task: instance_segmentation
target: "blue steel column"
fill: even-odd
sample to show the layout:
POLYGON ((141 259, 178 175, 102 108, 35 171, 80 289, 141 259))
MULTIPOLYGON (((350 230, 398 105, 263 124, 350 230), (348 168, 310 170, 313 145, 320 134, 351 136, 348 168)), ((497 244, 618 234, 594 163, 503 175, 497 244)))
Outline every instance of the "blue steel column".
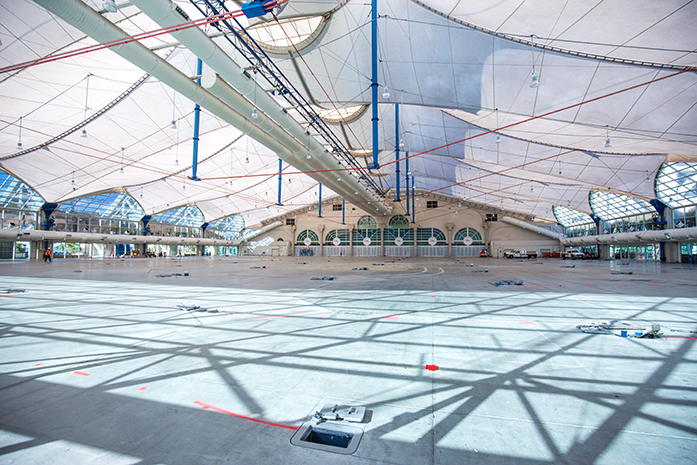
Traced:
POLYGON ((277 204, 278 206, 282 206, 281 199, 282 177, 282 159, 279 159, 279 164, 278 185, 278 199, 277 204))
POLYGON ((345 199, 342 199, 342 225, 345 225, 345 199))
POLYGON ((396 135, 395 139, 396 155, 396 189, 397 193, 396 197, 395 202, 400 202, 400 162, 400 147, 399 114, 399 104, 395 104, 395 121, 396 135))
POLYGON ((410 200, 409 189, 409 155, 407 151, 405 154, 406 156, 405 161, 407 174, 405 178, 406 190, 406 210, 407 218, 410 214, 410 205, 409 198, 410 200))
POLYGON ((322 218, 322 185, 320 182, 319 187, 319 213, 318 217, 321 218, 322 218))
POLYGON ((412 223, 415 223, 415 178, 413 175, 412 178, 412 223))
POLYGON ((371 85, 372 91, 372 124, 373 162, 369 169, 376 169, 379 167, 378 160, 378 87, 377 76, 378 72, 377 61, 377 0, 372 0, 371 27, 372 64, 372 81, 371 85))
MULTIPOLYGON (((200 111, 200 107, 198 103, 195 106, 194 133, 193 142, 193 151, 192 174, 191 179, 195 181, 199 181, 197 174, 198 145, 199 139, 199 131, 200 111)), ((202 73, 202 60, 199 58, 197 61, 197 74, 199 77, 196 82, 200 85, 200 77, 202 73)))

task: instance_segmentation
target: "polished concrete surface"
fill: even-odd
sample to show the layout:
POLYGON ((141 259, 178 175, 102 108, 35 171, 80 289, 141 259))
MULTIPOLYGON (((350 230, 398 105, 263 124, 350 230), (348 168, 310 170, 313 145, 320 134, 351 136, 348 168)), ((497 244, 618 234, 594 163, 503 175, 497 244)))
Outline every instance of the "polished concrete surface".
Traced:
POLYGON ((324 257, 245 258, 177 258, 0 263, 0 463, 35 464, 323 464, 596 463, 600 464, 651 463, 692 464, 697 453, 697 347, 697 267, 690 265, 642 263, 630 261, 596 261, 460 259, 412 259, 324 257), (292 445, 289 438, 323 405, 336 403, 368 407, 365 421, 356 425, 365 431, 354 455, 344 455, 292 445), (661 324, 667 337, 651 340, 581 333, 575 326, 601 320, 661 324), (181 310, 178 304, 209 309, 205 312, 181 310), (504 281, 524 281, 522 286, 490 284, 504 281), (336 280, 310 280, 333 275, 336 280))

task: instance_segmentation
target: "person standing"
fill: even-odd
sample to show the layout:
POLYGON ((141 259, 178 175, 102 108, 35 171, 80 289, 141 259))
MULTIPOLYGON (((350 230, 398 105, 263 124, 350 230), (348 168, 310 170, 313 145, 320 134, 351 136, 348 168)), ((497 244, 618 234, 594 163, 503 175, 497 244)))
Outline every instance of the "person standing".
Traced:
POLYGON ((49 261, 47 262, 52 262, 51 251, 50 249, 46 249, 45 253, 44 254, 44 262, 49 261))

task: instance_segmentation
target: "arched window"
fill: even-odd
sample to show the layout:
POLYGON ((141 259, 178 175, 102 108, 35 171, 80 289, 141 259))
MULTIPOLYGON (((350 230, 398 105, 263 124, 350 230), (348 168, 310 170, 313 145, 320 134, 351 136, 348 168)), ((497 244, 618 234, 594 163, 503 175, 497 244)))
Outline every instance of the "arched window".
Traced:
POLYGON ((389 227, 391 229, 410 229, 409 219, 405 216, 401 215, 397 215, 390 218, 389 227))
POLYGON ((436 228, 417 228, 417 246, 447 246, 447 242, 445 234, 440 230, 436 228), (431 236, 435 238, 435 243, 431 243, 434 241, 430 241, 431 236))
POLYGON ((353 245, 358 247, 363 246, 370 245, 374 246, 376 245, 380 245, 381 237, 381 229, 363 229, 361 230, 355 230, 353 237, 353 245))
POLYGON ((405 247, 413 246, 414 234, 413 229, 400 229, 386 228, 384 231, 384 238, 386 246, 396 246, 400 244, 405 247))
POLYGON ((334 246, 334 239, 338 238, 340 241, 339 246, 347 246, 351 244, 349 243, 350 237, 350 233, 349 229, 336 229, 330 231, 326 234, 324 244, 327 246, 334 246))
POLYGON ((360 218, 359 219, 357 225, 357 229, 363 230, 368 229, 376 229, 377 227, 377 223, 374 217, 370 216, 364 216, 360 218))
POLYGON ((314 231, 310 230, 303 230, 298 234, 296 244, 300 246, 307 245, 311 245, 318 246, 320 245, 318 236, 314 231), (310 238, 310 244, 305 244, 305 239, 310 238))
POLYGON ((477 230, 473 228, 466 227, 459 230, 454 236, 453 245, 467 245, 480 246, 484 245, 481 234, 477 230))

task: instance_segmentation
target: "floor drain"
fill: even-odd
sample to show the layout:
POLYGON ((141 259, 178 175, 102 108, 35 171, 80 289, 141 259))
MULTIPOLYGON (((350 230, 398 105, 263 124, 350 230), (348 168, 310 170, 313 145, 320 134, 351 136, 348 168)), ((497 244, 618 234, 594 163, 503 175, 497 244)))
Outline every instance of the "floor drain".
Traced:
POLYGON ((297 431, 291 439, 291 444, 298 446, 303 447, 349 455, 354 453, 357 449, 363 433, 362 429, 357 427, 343 424, 327 424, 329 423, 315 424, 312 422, 305 422, 297 431))

